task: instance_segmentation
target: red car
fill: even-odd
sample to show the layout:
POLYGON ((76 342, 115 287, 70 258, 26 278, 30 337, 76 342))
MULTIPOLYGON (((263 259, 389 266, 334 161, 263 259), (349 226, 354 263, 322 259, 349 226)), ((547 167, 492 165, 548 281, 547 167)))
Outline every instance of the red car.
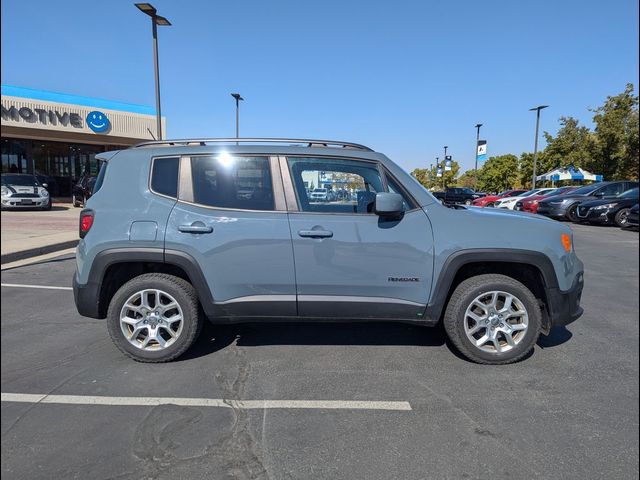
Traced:
POLYGON ((510 190, 499 193, 498 195, 489 195, 475 200, 472 203, 473 206, 486 207, 493 207, 495 202, 500 199, 507 197, 516 196, 527 191, 528 190, 510 190))
POLYGON ((522 200, 518 201, 514 207, 514 211, 515 210, 523 211, 533 213, 537 213, 538 207, 539 202, 543 199, 552 196, 556 196, 565 194, 570 192, 578 188, 577 186, 568 186, 566 187, 561 187, 557 189, 547 193, 543 195, 536 195, 526 198, 522 200))

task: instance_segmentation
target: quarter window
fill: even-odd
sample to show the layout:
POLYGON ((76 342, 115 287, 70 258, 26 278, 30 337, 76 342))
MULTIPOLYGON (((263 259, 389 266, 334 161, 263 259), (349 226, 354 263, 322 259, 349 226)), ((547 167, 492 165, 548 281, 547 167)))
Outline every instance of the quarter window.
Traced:
POLYGON ((289 158, 288 161, 299 205, 301 211, 312 212, 360 214, 373 213, 376 193, 384 191, 383 184, 377 164, 346 159, 308 158, 289 158))
POLYGON ((154 192, 174 198, 177 198, 178 180, 179 160, 176 156, 171 158, 154 158, 151 181, 151 188, 154 192))
POLYGON ((274 198, 269 157, 237 157, 226 154, 216 156, 191 157, 191 163, 193 194, 194 202, 203 205, 222 208, 254 210, 274 210, 274 198))

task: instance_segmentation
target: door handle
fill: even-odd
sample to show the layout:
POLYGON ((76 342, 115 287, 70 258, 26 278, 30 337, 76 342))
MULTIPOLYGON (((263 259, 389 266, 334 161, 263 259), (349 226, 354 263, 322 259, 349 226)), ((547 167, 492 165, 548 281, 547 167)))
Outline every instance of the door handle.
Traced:
POLYGON ((196 221, 189 225, 180 225, 178 228, 179 231, 185 233, 203 234, 208 233, 213 233, 213 228, 204 224, 203 222, 196 221))
POLYGON ((326 230, 299 230, 298 233, 300 237, 317 238, 329 238, 333 236, 333 232, 326 230))

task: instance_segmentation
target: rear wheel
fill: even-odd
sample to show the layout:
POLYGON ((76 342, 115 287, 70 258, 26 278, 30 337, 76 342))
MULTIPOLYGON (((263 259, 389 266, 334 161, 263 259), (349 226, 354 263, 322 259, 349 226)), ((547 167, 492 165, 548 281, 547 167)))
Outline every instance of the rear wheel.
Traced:
POLYGON ((628 226, 628 217, 630 209, 628 208, 624 208, 619 211, 615 214, 614 220, 617 226, 621 228, 624 228, 628 226))
POLYGON ((110 303, 107 316, 108 330, 114 344, 126 355, 137 361, 154 363, 171 361, 179 357, 191 346, 198 336, 202 323, 199 313, 197 294, 192 285, 183 279, 168 274, 152 273, 138 276, 123 285, 113 297, 110 303))
POLYGON ((471 205, 472 203, 472 201, 468 199, 465 201, 465 205, 471 205))
POLYGON ((72 201, 73 207, 78 208, 81 206, 81 205, 77 198, 75 194, 73 194, 72 197, 72 201))
POLYGON ((541 328, 541 312, 536 298, 528 288, 513 278, 497 274, 488 274, 472 277, 462 282, 455 290, 451 297, 444 316, 444 326, 448 336, 457 349, 467 358, 475 362, 485 364, 506 364, 515 362, 526 356, 533 348, 539 336, 541 328))

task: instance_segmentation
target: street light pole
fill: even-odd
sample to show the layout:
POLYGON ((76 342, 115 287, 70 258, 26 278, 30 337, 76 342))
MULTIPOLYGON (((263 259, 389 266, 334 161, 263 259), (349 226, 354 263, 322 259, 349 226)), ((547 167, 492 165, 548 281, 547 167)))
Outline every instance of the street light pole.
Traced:
POLYGON ((160 91, 159 68, 158 46, 157 37, 157 26, 171 26, 169 20, 164 17, 157 15, 157 10, 150 3, 136 3, 135 6, 141 11, 151 18, 152 26, 153 47, 154 63, 155 90, 156 104, 156 125, 157 131, 156 135, 158 140, 162 140, 163 136, 162 133, 161 112, 160 91))
POLYGON ((443 190, 447 189, 446 188, 445 181, 445 177, 446 169, 445 171, 446 166, 447 156, 447 152, 448 146, 444 146, 444 150, 443 169, 443 176, 442 174, 443 182, 442 180, 443 186, 443 190))
POLYGON ((244 98, 238 93, 232 93, 231 96, 235 99, 236 107, 236 138, 239 138, 239 103, 240 101, 244 101, 244 98))
POLYGON ((543 105, 529 109, 529 111, 536 111, 536 127, 535 132, 534 151, 533 168, 532 185, 532 189, 535 189, 536 183, 537 158, 538 156, 538 142, 539 130, 540 112, 541 110, 548 107, 548 105, 543 105))
POLYGON ((478 146, 480 135, 480 128, 484 125, 479 123, 474 126, 477 130, 476 144, 475 151, 475 158, 474 177, 475 175, 474 184, 474 190, 477 190, 478 174, 478 146))

